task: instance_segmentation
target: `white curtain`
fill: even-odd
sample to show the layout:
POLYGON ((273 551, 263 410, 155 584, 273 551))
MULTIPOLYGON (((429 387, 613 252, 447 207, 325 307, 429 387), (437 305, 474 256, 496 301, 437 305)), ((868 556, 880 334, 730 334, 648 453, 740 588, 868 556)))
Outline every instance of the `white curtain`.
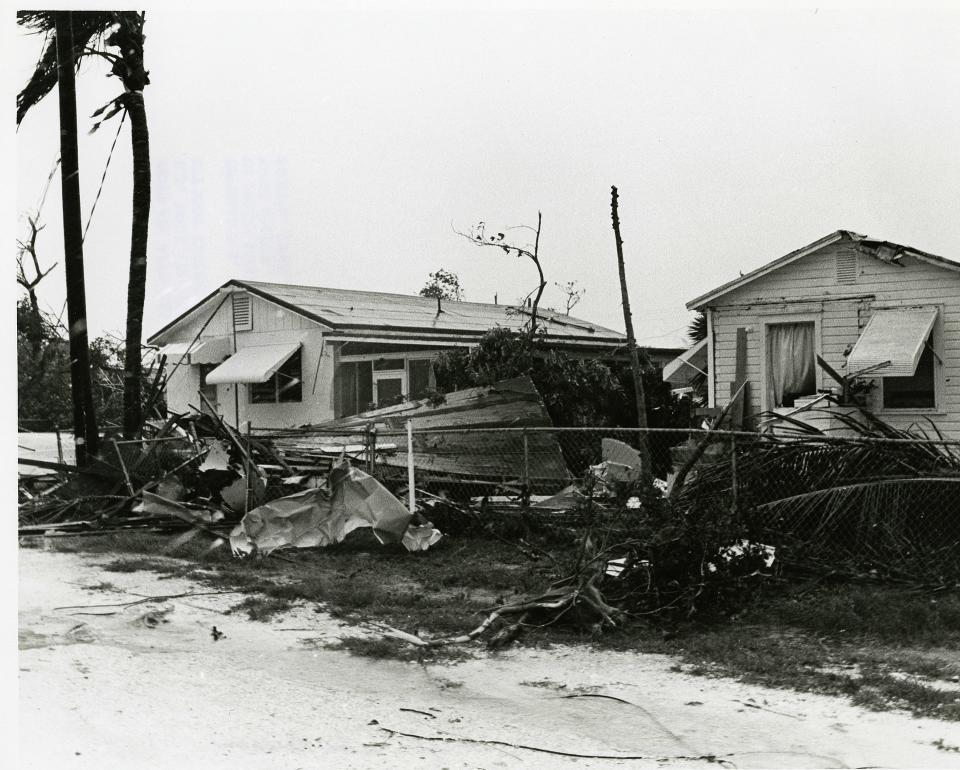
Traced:
POLYGON ((815 324, 810 322, 771 325, 767 327, 767 386, 768 404, 772 407, 793 406, 795 397, 814 394, 816 390, 815 363, 815 324))

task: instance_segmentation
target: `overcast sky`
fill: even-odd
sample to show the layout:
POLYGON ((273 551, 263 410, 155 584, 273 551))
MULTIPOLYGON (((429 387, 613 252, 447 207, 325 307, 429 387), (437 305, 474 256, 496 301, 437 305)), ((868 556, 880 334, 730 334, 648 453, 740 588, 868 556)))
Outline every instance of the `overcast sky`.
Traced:
MULTIPOLYGON (((623 330, 610 206, 610 185, 617 184, 636 337, 650 345, 682 345, 688 319, 686 300, 842 227, 960 260, 960 14, 943 11, 592 11, 478 10, 299 10, 287 4, 189 6, 162 4, 147 11, 145 59, 153 81, 146 91, 153 179, 145 331, 149 334, 230 277, 414 294, 440 266, 458 274, 469 301, 514 301, 535 286, 534 266, 494 249, 479 249, 453 232, 483 219, 491 228, 544 221, 540 249, 548 282, 544 305, 563 306, 554 282, 576 281, 587 293, 573 314, 623 330)), ((130 139, 124 125, 85 244, 89 321, 93 334, 124 329, 130 217, 130 139)), ((59 150, 55 91, 23 121, 16 138, 18 236, 26 233, 24 213, 35 210, 59 150)), ((91 60, 78 76, 82 206, 89 213, 117 127, 116 118, 89 137, 90 113, 117 94, 121 84, 91 60)), ((39 288, 43 302, 59 312, 64 298, 58 176, 46 200, 39 249, 43 262, 60 264, 39 288)), ((16 89, 26 82, 43 40, 16 30, 16 89)))

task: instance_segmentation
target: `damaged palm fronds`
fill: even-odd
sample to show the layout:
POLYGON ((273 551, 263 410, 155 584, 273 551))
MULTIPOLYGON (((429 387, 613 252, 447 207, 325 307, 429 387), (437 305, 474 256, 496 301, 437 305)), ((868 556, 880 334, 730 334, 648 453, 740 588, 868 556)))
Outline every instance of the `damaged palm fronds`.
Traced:
POLYGON ((39 462, 54 472, 42 494, 29 493, 30 477, 21 477, 22 498, 19 513, 21 533, 86 530, 90 531, 147 526, 176 529, 188 526, 214 528, 237 520, 251 507, 263 502, 269 478, 259 462, 271 459, 256 452, 252 445, 244 446, 235 436, 224 431, 223 426, 203 415, 177 415, 162 423, 146 426, 143 438, 126 441, 105 437, 100 452, 87 467, 79 468, 61 460, 62 446, 55 461, 20 459, 36 468, 39 462))
POLYGON ((667 496, 662 483, 649 487, 610 458, 545 503, 579 519, 579 543, 558 580, 541 593, 492 607, 486 619, 471 632, 442 639, 407 639, 415 644, 449 644, 485 637, 497 645, 530 628, 566 623, 584 632, 595 633, 642 620, 671 624, 691 619, 724 619, 741 613, 763 590, 817 574, 945 588, 960 582, 960 442, 945 440, 934 432, 899 431, 873 415, 846 416, 848 437, 829 436, 808 427, 788 435, 711 430, 689 432, 689 443, 675 452, 675 467, 686 471, 667 496))
POLYGON ((902 431, 866 411, 855 414, 833 412, 830 417, 844 427, 846 436, 830 436, 805 423, 788 433, 718 435, 675 497, 676 506, 688 515, 701 516, 718 509, 733 511, 743 536, 779 544, 784 559, 792 564, 816 563, 844 569, 938 584, 960 580, 960 506, 960 442, 944 440, 934 429, 902 431))

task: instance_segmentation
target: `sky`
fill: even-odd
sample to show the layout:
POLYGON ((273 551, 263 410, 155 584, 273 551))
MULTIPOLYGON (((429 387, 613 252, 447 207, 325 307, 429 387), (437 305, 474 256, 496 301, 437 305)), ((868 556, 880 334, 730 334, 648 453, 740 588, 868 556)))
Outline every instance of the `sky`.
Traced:
MULTIPOLYGON (((592 10, 489 4, 446 10, 410 3, 375 6, 216 3, 184 5, 169 3, 147 5, 145 59, 152 81, 145 91, 153 179, 144 332, 152 333, 229 278, 414 294, 439 267, 458 274, 467 300, 514 302, 537 285, 534 265, 458 236, 482 219, 489 230, 542 221, 540 256, 549 286, 542 305, 564 308, 564 296, 553 284, 575 281, 586 293, 572 314, 618 330, 624 329, 610 209, 610 186, 618 186, 627 275, 636 336, 643 345, 683 346, 689 317, 686 301, 842 227, 960 260, 960 14, 955 10, 804 8, 776 11, 715 9, 655 10, 622 4, 592 10)), ((123 331, 129 248, 131 173, 129 125, 122 127, 84 245, 90 334, 123 331)), ((24 238, 59 151, 56 91, 27 116, 16 133, 16 234, 24 238)), ((81 196, 86 221, 119 125, 116 117, 90 136, 91 113, 121 91, 100 62, 87 61, 78 76, 81 196)), ((65 302, 58 175, 45 198, 38 248, 43 265, 59 264, 38 288, 42 303, 58 313, 65 302)), ((13 89, 19 90, 34 66, 43 40, 13 27, 13 89)))

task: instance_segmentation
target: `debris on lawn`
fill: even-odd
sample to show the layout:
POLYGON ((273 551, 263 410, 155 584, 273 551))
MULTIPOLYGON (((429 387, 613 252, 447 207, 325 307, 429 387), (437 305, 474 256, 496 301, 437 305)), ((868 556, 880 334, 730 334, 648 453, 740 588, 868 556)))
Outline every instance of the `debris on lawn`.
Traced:
POLYGON ((478 532, 510 544, 533 560, 548 559, 551 573, 542 592, 500 599, 473 631, 434 639, 394 629, 389 634, 422 648, 488 639, 491 646, 503 646, 531 628, 564 622, 592 635, 646 620, 672 625, 691 619, 728 619, 743 611, 765 586, 811 575, 897 581, 945 591, 960 586, 960 534, 956 501, 960 496, 960 444, 896 429, 864 411, 833 415, 851 434, 841 438, 825 434, 807 422, 765 433, 720 430, 731 409, 723 409, 710 429, 682 431, 685 442, 673 447, 671 483, 650 477, 628 431, 586 435, 591 444, 573 453, 562 429, 554 427, 530 379, 524 377, 410 402, 319 425, 281 431, 241 432, 206 412, 175 416, 146 428, 138 441, 111 441, 113 450, 82 469, 61 461, 27 456, 20 462, 41 472, 20 478, 20 534, 25 535, 83 535, 140 528, 173 533, 172 547, 194 536, 211 537, 214 548, 226 542, 237 557, 336 545, 357 529, 369 530, 379 543, 425 552, 442 538, 478 532), (558 555, 543 545, 564 542, 558 555), (505 437, 518 440, 508 452, 505 437))
POLYGON ((373 477, 345 461, 330 470, 328 486, 309 489, 271 501, 247 513, 230 535, 231 548, 235 554, 246 555, 256 551, 267 554, 281 547, 305 548, 331 545, 340 542, 356 528, 369 527, 380 544, 402 543, 410 551, 425 550, 440 539, 440 533, 428 522, 411 526, 412 515, 401 502, 373 477))

